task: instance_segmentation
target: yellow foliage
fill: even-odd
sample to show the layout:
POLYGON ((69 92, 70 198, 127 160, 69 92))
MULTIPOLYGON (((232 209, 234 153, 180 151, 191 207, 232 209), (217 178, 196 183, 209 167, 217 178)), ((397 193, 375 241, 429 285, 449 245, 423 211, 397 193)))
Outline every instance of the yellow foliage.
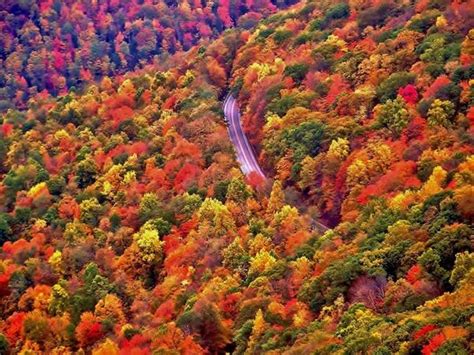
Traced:
POLYGON ((153 229, 145 229, 134 235, 134 240, 139 249, 140 257, 144 263, 153 263, 158 261, 161 257, 161 240, 160 242, 158 231, 153 229))
POLYGON ((114 322, 114 324, 123 324, 125 321, 125 316, 123 312, 121 300, 113 294, 108 294, 96 304, 95 309, 95 314, 99 320, 112 319, 114 322))
POLYGON ((105 195, 109 195, 111 192, 113 187, 111 183, 109 181, 105 181, 103 184, 103 192, 105 195))
POLYGON ((281 303, 274 301, 272 301, 268 306, 267 308, 269 312, 280 316, 283 317, 285 316, 285 307, 281 303))
POLYGON ((254 62, 256 63, 251 64, 249 68, 249 69, 253 70, 257 73, 258 79, 258 81, 260 81, 267 76, 271 74, 273 74, 273 69, 266 63, 260 63, 254 62))
POLYGON ((448 24, 447 20, 446 19, 443 15, 441 15, 437 17, 436 22, 436 27, 440 29, 441 29, 445 28, 448 24))
POLYGON ((261 309, 259 309, 256 314, 255 321, 254 319, 254 324, 252 330, 252 335, 254 335, 258 336, 262 334, 265 328, 265 321, 263 317, 263 313, 261 309))
POLYGON ((37 196, 40 193, 45 190, 47 190, 47 187, 46 182, 42 182, 40 183, 39 183, 30 188, 30 189, 27 194, 27 196, 33 198, 37 196))
POLYGON ((53 268, 56 272, 60 272, 62 268, 62 255, 61 251, 57 250, 49 257, 48 262, 53 268))
POLYGON ((68 132, 66 130, 62 129, 56 132, 55 132, 54 136, 56 140, 60 140, 64 138, 70 138, 70 136, 68 132))
POLYGON ((301 328, 307 326, 309 322, 310 316, 309 312, 305 309, 300 309, 294 314, 293 319, 293 325, 297 328, 301 328))
POLYGON ((411 204, 416 201, 417 193, 413 191, 409 190, 407 190, 398 194, 392 198, 389 202, 389 206, 394 209, 397 209, 401 211, 406 211, 410 205, 411 204))
POLYGON ((272 248, 272 242, 269 238, 264 236, 263 234, 259 233, 252 239, 248 242, 248 246, 249 254, 253 256, 254 255, 261 251, 270 251, 272 248))
POLYGON ((276 263, 276 259, 269 252, 265 251, 261 251, 257 253, 257 254, 251 261, 250 267, 249 269, 249 273, 262 273, 267 271, 271 269, 276 263))
POLYGON ((346 181, 346 185, 351 188, 359 186, 364 185, 369 181, 367 166, 361 159, 357 159, 348 167, 347 172, 346 181))
POLYGON ((442 191, 443 189, 442 185, 443 185, 445 181, 447 176, 447 172, 440 166, 436 166, 427 182, 425 183, 419 192, 419 197, 423 200, 433 195, 442 191))
POLYGON ((273 184, 272 189, 268 203, 266 212, 268 213, 266 214, 272 215, 278 211, 284 206, 285 202, 285 198, 281 183, 279 180, 275 180, 273 184))
POLYGON ((328 152, 328 158, 332 158, 336 159, 341 160, 345 159, 348 156, 349 152, 349 142, 347 139, 343 138, 337 138, 331 142, 328 152))
POLYGON ((97 347, 97 348, 92 351, 92 355, 117 355, 120 353, 119 348, 116 343, 109 339, 107 339, 102 343, 97 347))
POLYGON ((123 181, 127 184, 131 184, 129 183, 136 181, 136 172, 134 171, 127 171, 124 176, 124 177, 123 181))

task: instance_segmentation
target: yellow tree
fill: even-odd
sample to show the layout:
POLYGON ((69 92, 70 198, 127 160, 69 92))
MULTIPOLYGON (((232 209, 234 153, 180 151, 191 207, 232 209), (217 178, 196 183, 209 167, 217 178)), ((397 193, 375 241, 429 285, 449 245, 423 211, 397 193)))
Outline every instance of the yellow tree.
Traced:
POLYGON ((272 189, 268 203, 266 211, 267 215, 271 216, 271 217, 285 205, 285 198, 283 190, 281 181, 277 180, 275 180, 273 184, 272 189))
POLYGON ((246 355, 249 354, 253 354, 258 353, 257 348, 257 344, 265 330, 266 323, 264 319, 262 310, 260 309, 259 309, 256 314, 252 330, 252 332, 250 336, 247 348, 245 352, 246 355))

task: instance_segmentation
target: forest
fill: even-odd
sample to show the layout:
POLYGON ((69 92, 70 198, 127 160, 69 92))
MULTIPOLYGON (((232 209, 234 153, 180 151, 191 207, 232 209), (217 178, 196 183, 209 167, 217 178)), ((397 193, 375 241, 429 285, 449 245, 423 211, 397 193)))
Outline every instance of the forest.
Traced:
POLYGON ((338 1, 202 0, 5 0, 0 6, 0 354, 91 354, 95 355, 162 354, 377 354, 468 355, 474 352, 474 1, 470 0, 358 0, 338 1), (230 93, 238 100, 243 128, 267 177, 242 173, 224 120, 223 99, 230 93))

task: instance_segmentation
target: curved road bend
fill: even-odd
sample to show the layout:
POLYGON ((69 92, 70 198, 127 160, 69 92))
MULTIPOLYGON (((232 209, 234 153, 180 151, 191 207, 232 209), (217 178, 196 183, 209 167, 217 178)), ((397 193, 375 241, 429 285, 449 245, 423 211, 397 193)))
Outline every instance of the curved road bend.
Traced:
POLYGON ((265 179, 265 176, 257 161, 254 153, 242 128, 240 118, 240 112, 235 98, 230 93, 225 100, 223 105, 224 113, 227 123, 228 132, 231 140, 235 148, 238 161, 241 167, 242 172, 246 175, 249 175, 253 171, 265 179))
MULTIPOLYGON (((231 93, 229 94, 224 101, 223 107, 225 118, 227 122, 228 133, 236 151, 237 159, 240 165, 242 171, 245 175, 249 175, 253 171, 265 179, 266 178, 256 159, 255 155, 242 128, 240 118, 240 111, 236 100, 231 93)), ((311 224, 313 229, 317 229, 323 232, 330 228, 316 220, 312 219, 311 224)))

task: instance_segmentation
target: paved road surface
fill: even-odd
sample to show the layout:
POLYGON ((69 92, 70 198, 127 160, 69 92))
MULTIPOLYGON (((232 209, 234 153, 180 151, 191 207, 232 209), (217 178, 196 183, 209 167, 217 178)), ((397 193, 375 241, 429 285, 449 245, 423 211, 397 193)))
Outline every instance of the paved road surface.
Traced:
MULTIPOLYGON (((259 165, 256 158, 253 150, 249 143, 247 138, 242 128, 240 118, 240 111, 236 100, 232 94, 229 94, 224 101, 223 107, 225 118, 227 122, 228 133, 236 151, 237 159, 240 165, 242 171, 246 176, 253 172, 258 174, 265 179, 265 175, 259 165)), ((323 232, 329 229, 328 227, 316 220, 312 219, 311 224, 312 229, 316 229, 323 232)))
POLYGON ((227 121, 228 133, 235 148, 238 161, 244 174, 249 175, 252 171, 265 178, 265 176, 257 161, 254 153, 242 128, 240 118, 240 111, 235 98, 230 93, 223 103, 224 114, 227 121))

